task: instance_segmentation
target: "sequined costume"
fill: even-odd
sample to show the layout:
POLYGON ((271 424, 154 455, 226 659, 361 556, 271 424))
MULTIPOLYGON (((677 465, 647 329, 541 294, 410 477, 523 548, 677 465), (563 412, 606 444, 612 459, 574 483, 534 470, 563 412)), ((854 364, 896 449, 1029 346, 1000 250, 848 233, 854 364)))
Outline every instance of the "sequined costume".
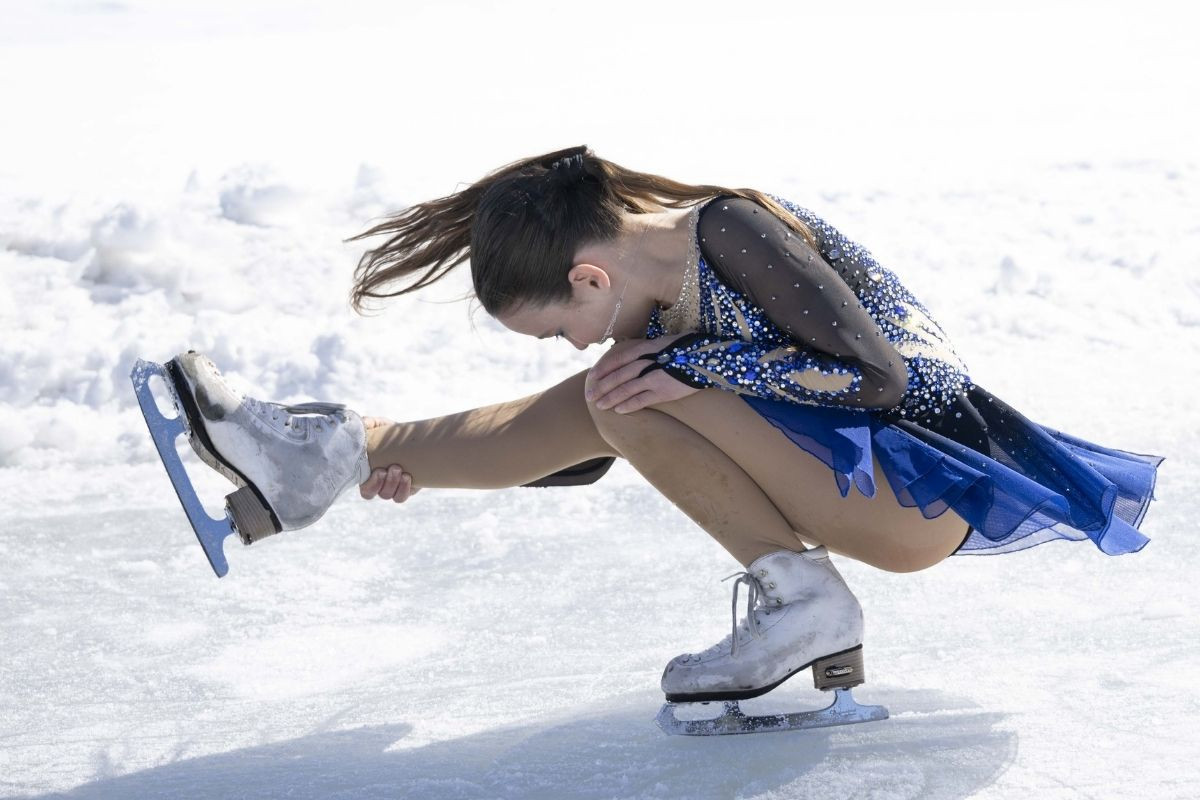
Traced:
POLYGON ((642 373, 659 368, 688 385, 733 391, 798 445, 830 466, 843 498, 853 483, 868 498, 875 494, 873 453, 900 503, 933 518, 952 507, 971 527, 956 554, 993 554, 1018 550, 1056 539, 1089 540, 1109 556, 1140 550, 1148 540, 1137 529, 1149 506, 1161 457, 1107 448, 1033 422, 970 379, 968 370, 927 308, 861 245, 854 242, 809 210, 771 193, 815 235, 816 247, 757 202, 723 195, 692 208, 693 258, 689 258, 681 298, 668 309, 653 309, 645 338, 687 333, 658 352, 642 357, 653 361, 642 373))

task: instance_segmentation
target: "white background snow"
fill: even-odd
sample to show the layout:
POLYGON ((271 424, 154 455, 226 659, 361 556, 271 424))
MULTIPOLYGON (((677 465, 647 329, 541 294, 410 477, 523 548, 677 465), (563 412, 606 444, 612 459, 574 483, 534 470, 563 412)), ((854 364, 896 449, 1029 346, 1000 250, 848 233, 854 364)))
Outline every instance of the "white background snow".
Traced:
MULTIPOLYGON (((1185 3, 639 3, 91 2, 0 2, 0 796, 27 798, 567 798, 1183 798, 1200 796, 1197 504, 1200 335, 1200 61, 1185 3), (208 353, 237 386, 270 400, 339 400, 364 413, 416 420, 528 395, 594 363, 603 350, 513 335, 468 301, 468 268, 365 319, 345 301, 362 242, 342 242, 387 212, 449 192, 516 158, 582 143, 623 165, 688 181, 763 188, 813 209, 898 273, 948 331, 976 381, 1041 423, 1113 447, 1167 456, 1143 530, 1153 541, 1140 553, 1110 559, 1088 543, 1057 542, 1003 557, 954 557, 924 572, 893 575, 844 558, 837 562, 866 609, 868 677, 857 698, 889 707, 890 721, 815 731, 707 738, 665 737, 654 725, 662 666, 677 653, 701 649, 728 633, 731 557, 623 461, 590 487, 485 491, 426 489, 402 505, 344 496, 317 525, 245 548, 230 540, 230 575, 215 579, 176 500, 136 407, 127 374, 137 356, 160 362, 189 347, 208 353)), ((758 712, 823 705, 806 674, 743 707, 758 712)), ((190 459, 199 490, 216 511, 229 485, 190 459)))

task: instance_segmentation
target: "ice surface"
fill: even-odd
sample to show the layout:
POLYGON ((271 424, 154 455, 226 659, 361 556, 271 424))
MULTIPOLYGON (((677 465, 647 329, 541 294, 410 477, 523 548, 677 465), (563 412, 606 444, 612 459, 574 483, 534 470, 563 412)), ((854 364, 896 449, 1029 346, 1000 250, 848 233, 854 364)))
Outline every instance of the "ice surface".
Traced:
MULTIPOLYGON (((1196 550, 1197 394, 1200 383, 1200 169, 1195 152, 1200 64, 1179 20, 1135 4, 1055 4, 966 12, 948 3, 865 10, 615 3, 583 12, 552 4, 344 4, 186 3, 0 3, 0 88, 7 124, 0 126, 0 764, 0 797, 567 798, 1180 798, 1200 796, 1196 550), (276 401, 333 400, 365 413, 415 420, 527 395, 593 364, 602 351, 514 335, 466 302, 467 270, 364 319, 345 303, 361 243, 342 242, 388 210, 445 193, 516 157, 581 143, 626 165, 687 180, 769 189, 813 209, 896 271, 943 325, 977 381, 1039 422, 1111 446, 1168 456, 1144 528, 1152 543, 1136 555, 1108 559, 1087 543, 1056 542, 1008 556, 955 558, 917 574, 890 574, 844 558, 837 563, 865 607, 868 681, 855 698, 889 707, 890 720, 838 729, 709 739, 666 737, 655 727, 661 669, 674 654, 704 648, 728 633, 730 556, 623 461, 592 487, 482 491, 426 489, 402 506, 346 495, 317 525, 244 548, 230 539, 230 575, 214 579, 159 463, 127 379, 136 357, 161 360, 190 347, 209 353, 234 385, 276 401)), ((742 706, 748 714, 826 705, 806 675, 742 706)), ((214 515, 230 486, 186 450, 185 459, 214 515)))

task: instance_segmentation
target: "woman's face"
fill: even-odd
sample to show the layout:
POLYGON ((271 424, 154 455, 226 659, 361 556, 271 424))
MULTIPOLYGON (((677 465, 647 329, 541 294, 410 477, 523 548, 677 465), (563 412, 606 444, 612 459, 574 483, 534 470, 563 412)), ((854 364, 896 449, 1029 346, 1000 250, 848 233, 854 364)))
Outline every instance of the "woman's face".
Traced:
POLYGON ((506 327, 515 332, 540 338, 561 337, 581 350, 592 344, 599 344, 613 317, 618 299, 625 293, 611 337, 618 341, 640 334, 629 329, 636 328, 638 303, 632 287, 626 291, 624 286, 627 275, 607 271, 595 265, 582 263, 574 266, 568 275, 573 295, 571 302, 550 305, 539 309, 524 307, 496 318, 506 327))

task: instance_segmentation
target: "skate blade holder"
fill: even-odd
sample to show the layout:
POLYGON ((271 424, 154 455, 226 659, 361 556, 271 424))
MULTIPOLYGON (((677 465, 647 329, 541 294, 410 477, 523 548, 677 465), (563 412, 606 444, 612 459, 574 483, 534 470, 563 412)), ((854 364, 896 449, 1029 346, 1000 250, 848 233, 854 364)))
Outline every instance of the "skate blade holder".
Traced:
POLYGON ((185 417, 163 365, 138 359, 130 375, 138 401, 156 448, 189 521, 208 560, 218 578, 227 574, 228 567, 223 548, 224 539, 238 532, 228 511, 223 519, 214 519, 205 511, 186 472, 175 446, 176 437, 188 433, 185 417), (178 415, 169 419, 161 413, 149 385, 149 379, 155 375, 159 375, 178 415))
POLYGON ((738 700, 686 702, 666 702, 660 710, 655 721, 665 733, 680 735, 717 735, 811 729, 887 719, 889 714, 885 707, 876 705, 860 705, 853 698, 851 688, 836 688, 833 702, 823 709, 766 715, 747 715, 741 711, 738 700), (679 719, 675 713, 676 709, 692 708, 718 702, 723 704, 722 713, 715 717, 696 719, 679 719))
POLYGON ((824 709, 757 716, 747 715, 741 711, 738 699, 726 699, 718 696, 689 701, 667 702, 660 710, 655 721, 667 734, 710 735, 810 729, 888 719, 888 710, 882 706, 860 705, 854 699, 850 690, 864 681, 862 644, 852 648, 819 658, 789 673, 774 684, 762 688, 749 697, 756 697, 769 691, 796 674, 811 667, 814 687, 823 691, 834 690, 834 701, 824 709), (689 710, 716 702, 723 703, 722 713, 715 717, 680 720, 675 713, 676 709, 685 708, 689 710))

